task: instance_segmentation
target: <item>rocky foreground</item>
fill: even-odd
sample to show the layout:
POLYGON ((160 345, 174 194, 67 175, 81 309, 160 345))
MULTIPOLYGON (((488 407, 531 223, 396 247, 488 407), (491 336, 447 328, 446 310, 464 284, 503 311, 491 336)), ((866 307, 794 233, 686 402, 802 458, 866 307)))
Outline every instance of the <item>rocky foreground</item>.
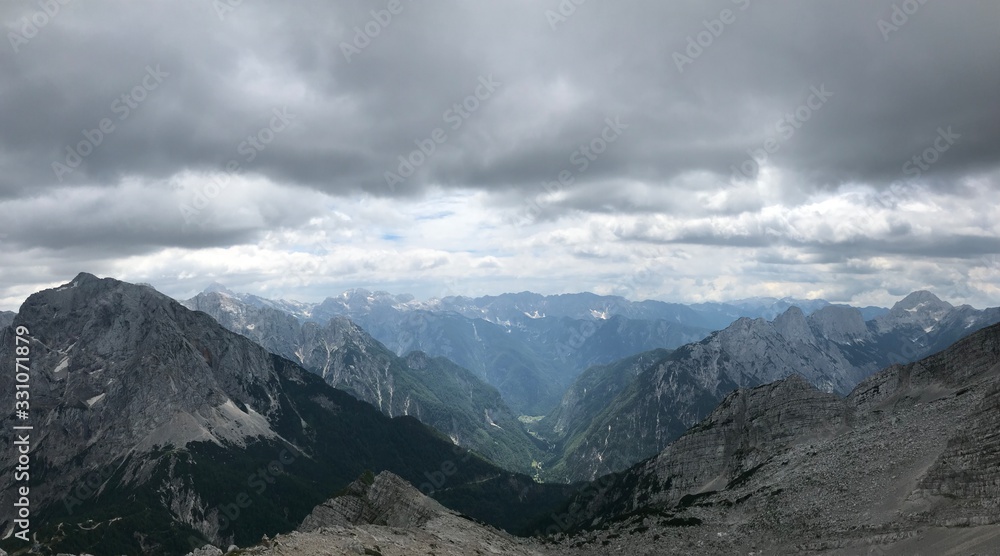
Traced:
MULTIPOLYGON (((591 556, 610 554, 647 555, 678 554, 710 555, 725 554, 760 556, 781 554, 868 555, 997 555, 1000 548, 1000 525, 955 527, 930 526, 917 530, 875 534, 859 530, 853 538, 846 536, 836 541, 799 532, 800 543, 785 544, 778 538, 752 534, 720 524, 684 526, 666 523, 662 516, 648 516, 625 520, 604 529, 572 536, 560 534, 544 539, 521 539, 475 522, 443 507, 391 473, 383 472, 369 484, 359 479, 344 494, 321 505, 305 520, 298 531, 264 540, 256 546, 238 549, 233 546, 227 554, 280 555, 294 554, 323 556, 342 555, 410 556, 415 555, 456 556, 481 555, 560 555, 591 556)), ((214 547, 204 547, 189 556, 220 556, 225 553, 214 547)))
MULTIPOLYGON (((230 552, 244 554, 266 555, 291 554, 314 555, 362 555, 405 556, 431 554, 439 556, 465 556, 479 554, 496 554, 520 556, 544 554, 534 541, 516 538, 496 529, 480 524, 444 507, 392 473, 383 472, 373 478, 363 478, 353 483, 340 495, 317 507, 303 522, 298 531, 265 540, 256 546, 230 552)), ((217 549, 207 548, 195 556, 223 553, 217 549)))
POLYGON ((566 543, 589 555, 595 543, 611 553, 656 554, 658 550, 712 554, 1000 554, 1000 327, 994 326, 971 335, 943 352, 913 364, 892 366, 861 383, 846 399, 822 393, 796 377, 730 395, 709 417, 659 455, 636 466, 585 498, 573 516, 576 522, 601 531, 580 534, 566 543))

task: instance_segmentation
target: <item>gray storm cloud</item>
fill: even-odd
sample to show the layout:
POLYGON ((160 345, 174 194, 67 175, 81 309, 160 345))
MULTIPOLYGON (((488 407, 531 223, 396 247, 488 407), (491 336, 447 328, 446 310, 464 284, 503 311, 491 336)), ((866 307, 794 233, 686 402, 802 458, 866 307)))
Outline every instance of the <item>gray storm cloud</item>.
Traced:
MULTIPOLYGON (((483 3, 390 1, 382 2, 70 2, 39 0, 2 3, 0 14, 6 42, 0 47, 0 227, 7 291, 20 281, 55 282, 57 271, 16 271, 25 253, 111 269, 124 257, 252 244, 310 228, 304 224, 356 199, 376 198, 397 207, 413 206, 435 196, 469 195, 481 210, 499 213, 485 251, 568 218, 610 230, 599 253, 614 252, 613 244, 732 246, 752 260, 755 249, 793 247, 819 260, 885 256, 982 259, 1000 251, 987 209, 978 207, 1000 183, 1000 64, 1000 4, 901 0, 794 3, 735 0, 675 2, 525 1, 483 3), (926 207, 909 204, 884 231, 859 226, 856 234, 775 224, 760 214, 769 206, 797 207, 860 186, 875 194, 916 183, 937 205, 969 209, 963 230, 930 231, 926 207), (608 120, 625 124, 609 133, 608 120), (292 115, 275 124, 275 113, 292 115)), ((393 228, 382 216, 351 220, 357 226, 393 228)), ((398 248, 439 248, 430 244, 407 243, 398 248)))

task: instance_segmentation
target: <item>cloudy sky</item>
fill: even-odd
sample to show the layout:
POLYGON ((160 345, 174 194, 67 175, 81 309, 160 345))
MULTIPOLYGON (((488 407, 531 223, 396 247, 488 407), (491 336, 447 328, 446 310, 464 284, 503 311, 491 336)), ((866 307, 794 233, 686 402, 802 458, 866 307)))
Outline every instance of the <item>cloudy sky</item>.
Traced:
POLYGON ((529 290, 547 293, 586 291, 677 301, 725 300, 766 294, 886 305, 915 289, 928 289, 953 302, 1000 306, 1000 2, 862 0, 793 3, 757 0, 680 1, 516 0, 489 2, 265 2, 254 0, 131 2, 12 0, 0 4, 5 37, 0 54, 0 309, 15 309, 33 291, 69 281, 79 271, 150 284, 175 297, 189 297, 216 279, 239 291, 311 301, 357 286, 428 297, 529 290))

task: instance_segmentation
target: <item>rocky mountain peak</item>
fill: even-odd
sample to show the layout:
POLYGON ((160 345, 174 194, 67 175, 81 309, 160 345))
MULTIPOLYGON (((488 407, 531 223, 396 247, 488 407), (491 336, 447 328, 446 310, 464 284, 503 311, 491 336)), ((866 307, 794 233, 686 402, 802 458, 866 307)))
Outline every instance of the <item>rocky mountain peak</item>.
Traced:
POLYGON ((237 294, 222 284, 214 281, 205 288, 202 293, 208 294, 213 293, 219 293, 224 294, 235 297, 237 294))
POLYGON ((415 527, 423 525, 432 518, 450 512, 436 501, 424 495, 406 481, 391 472, 384 471, 373 477, 368 473, 352 483, 339 496, 330 499, 316 507, 313 511, 302 523, 298 530, 304 532, 314 531, 322 527, 346 527, 365 524, 398 527, 415 527))
POLYGON ((77 285, 90 282, 99 281, 102 280, 95 275, 85 272, 80 272, 68 285, 77 285))
POLYGON ((0 328, 3 328, 12 325, 13 322, 17 314, 13 312, 9 311, 0 311, 0 328))
POLYGON ((70 283, 31 295, 22 306, 21 318, 39 344, 33 352, 35 367, 43 370, 35 375, 38 402, 33 405, 49 422, 66 422, 66 428, 54 427, 46 453, 52 461, 63 462, 77 455, 67 450, 80 435, 96 438, 89 459, 104 464, 110 456, 98 455, 149 451, 158 446, 183 446, 195 440, 242 445, 247 438, 276 436, 264 416, 272 409, 273 400, 256 398, 250 391, 273 378, 269 354, 245 339, 221 330, 208 315, 188 310, 175 301, 150 288, 82 273, 70 283), (139 379, 144 385, 139 393, 130 386, 139 379))
POLYGON ((813 341, 814 338, 803 311, 797 306, 792 306, 774 320, 773 325, 780 334, 789 341, 799 341, 806 342, 813 341))
POLYGON ((724 330, 729 331, 748 331, 754 329, 759 329, 768 325, 768 322, 763 318, 740 317, 736 320, 728 327, 724 330))
POLYGON ((345 299, 365 299, 372 296, 372 292, 364 288, 352 288, 345 291, 341 293, 339 297, 345 299))
POLYGON ((924 290, 920 290, 911 293, 898 302, 891 308, 891 312, 899 312, 904 311, 912 313, 917 311, 930 312, 946 311, 954 307, 949 303, 942 300, 932 293, 924 290))
POLYGON ((908 295, 893 306, 888 313, 876 319, 876 325, 881 329, 903 326, 910 326, 923 328, 925 332, 929 332, 943 318, 955 308, 928 291, 917 291, 908 295))

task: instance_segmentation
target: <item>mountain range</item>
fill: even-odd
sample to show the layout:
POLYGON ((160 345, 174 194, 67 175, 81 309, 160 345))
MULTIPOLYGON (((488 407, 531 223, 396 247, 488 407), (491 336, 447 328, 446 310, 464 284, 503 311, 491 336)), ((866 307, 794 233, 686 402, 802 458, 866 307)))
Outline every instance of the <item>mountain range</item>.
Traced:
MULTIPOLYGON (((314 307, 309 318, 322 322, 336 316, 346 316, 399 355, 418 349, 432 355, 445 357, 472 371, 499 390, 509 406, 520 414, 541 415, 553 408, 567 387, 582 369, 595 364, 606 363, 639 352, 660 347, 674 347, 702 338, 711 331, 701 320, 684 321, 671 311, 668 317, 634 319, 625 314, 616 313, 608 300, 580 293, 577 310, 546 313, 545 304, 522 312, 528 301, 480 307, 484 299, 451 298, 418 304, 408 296, 392 296, 383 292, 353 290, 336 297, 328 298, 314 307)), ((515 294, 535 300, 536 294, 515 294)))
POLYGON ((649 354, 641 371, 629 360, 583 373, 582 384, 571 386, 559 407, 540 422, 536 430, 557 445, 558 458, 548 463, 551 478, 591 479, 609 472, 621 470, 660 451, 712 411, 721 400, 733 390, 765 384, 797 374, 822 391, 845 395, 876 370, 892 363, 909 362, 927 356, 963 336, 1000 321, 1000 309, 976 310, 967 306, 955 307, 926 292, 914 292, 894 305, 893 309, 866 323, 860 310, 831 304, 807 316, 794 305, 772 321, 744 317, 699 342, 682 346, 661 357, 649 354), (579 394, 592 383, 615 384, 616 388, 590 391, 586 399, 579 394), (573 423, 566 423, 565 413, 573 414, 573 423))
MULTIPOLYGON (((848 307, 819 300, 802 302, 808 313, 788 299, 761 298, 728 304, 704 304, 698 307, 658 302, 630 302, 621 298, 583 294, 549 296, 527 293, 478 298, 454 297, 419 303, 410 296, 353 290, 314 305, 265 299, 229 291, 217 284, 184 304, 209 313, 226 327, 255 339, 268 349, 294 359, 391 415, 407 412, 414 399, 427 401, 429 392, 456 392, 454 374, 435 371, 420 375, 403 371, 406 365, 389 365, 392 354, 371 337, 340 353, 371 353, 380 363, 356 363, 350 372, 329 372, 329 358, 343 342, 327 341, 321 350, 315 342, 324 335, 301 331, 351 327, 346 313, 400 346, 418 343, 429 352, 444 353, 479 370, 476 375, 507 393, 505 406, 487 395, 474 398, 491 401, 487 411, 479 403, 458 405, 421 420, 510 469, 534 473, 548 480, 588 480, 608 472, 621 470, 661 449, 706 415, 732 389, 763 384, 798 373, 823 390, 844 395, 871 373, 890 363, 915 361, 986 325, 1000 321, 1000 309, 977 310, 967 306, 955 307, 926 292, 914 292, 889 309, 848 307), (562 347, 579 366, 591 361, 607 361, 576 375, 575 381, 560 390, 562 399, 543 418, 525 419, 528 431, 513 422, 518 408, 508 399, 525 400, 519 393, 559 372, 552 366, 552 351, 559 355, 562 347), (736 312, 768 313, 788 307, 772 319, 742 317, 702 340, 661 351, 678 343, 665 325, 668 319, 709 325, 704 314, 723 321, 736 312), (577 341, 571 345, 551 338, 576 327, 577 341), (398 400, 404 407, 394 407, 389 400, 398 400), (640 347, 665 346, 644 352, 640 347), (503 416, 506 426, 490 415, 503 416)), ((476 392, 489 388, 478 383, 476 392)))
MULTIPOLYGON (((589 366, 609 363, 641 352, 661 348, 674 348, 701 339, 741 317, 770 318, 791 306, 801 306, 806 314, 831 304, 827 301, 766 298, 756 298, 727 303, 679 304, 651 300, 631 301, 621 297, 583 293, 546 296, 529 292, 475 298, 454 296, 418 302, 412 295, 353 289, 314 304, 272 299, 234 292, 215 282, 199 295, 223 294, 251 306, 279 310, 303 322, 327 323, 334 317, 347 317, 399 356, 417 350, 446 358, 473 372, 500 391, 507 404, 518 414, 541 416, 554 409, 573 380, 589 366)), ((862 314, 873 315, 884 313, 887 309, 867 307, 862 314)), ((198 305, 197 297, 184 302, 191 307, 198 305)))
POLYGON ((1000 377, 1000 324, 979 331, 941 352, 914 363, 893 365, 861 382, 845 397, 823 392, 798 375, 753 388, 733 391, 706 417, 655 457, 593 483, 548 522, 551 531, 579 532, 565 543, 600 553, 638 553, 655 544, 658 550, 702 554, 735 553, 746 550, 765 553, 875 554, 994 554, 1000 546, 1000 377))
MULTIPOLYGON (((313 508, 366 471, 392 471, 458 511, 497 526, 517 530, 532 513, 561 500, 569 487, 537 484, 529 476, 513 474, 460 447, 410 416, 390 418, 371 405, 328 385, 323 378, 227 329, 202 312, 192 311, 150 288, 82 273, 63 286, 33 294, 23 304, 13 322, 30 341, 30 418, 5 417, 0 439, 9 447, 14 440, 14 425, 30 425, 30 454, 31 532, 36 542, 60 552, 182 554, 201 544, 247 543, 295 527, 313 508)), ((0 519, 7 549, 21 546, 15 536, 16 466, 21 465, 13 449, 0 454, 0 519)), ((0 361, 14 361, 14 327, 0 328, 0 361)), ((0 374, 0 389, 9 407, 14 407, 14 372, 0 374)))
POLYGON ((390 417, 410 415, 448 436, 455 443, 475 450, 489 459, 509 469, 532 472, 532 462, 541 459, 541 444, 529 435, 497 391, 474 374, 442 357, 432 357, 416 350, 403 357, 398 356, 345 317, 333 317, 323 324, 313 321, 300 321, 292 315, 272 306, 249 303, 239 296, 218 290, 203 293, 185 302, 186 307, 207 313, 226 328, 250 338, 268 350, 294 361, 324 378, 327 383, 373 405, 390 417))
MULTIPOLYGON (((250 554, 296 549, 318 554, 332 545, 362 553, 393 554, 482 551, 533 554, 681 551, 696 554, 767 550, 851 554, 874 547, 882 553, 912 553, 915 547, 989 547, 1000 534, 996 518, 1000 457, 997 414, 1000 384, 1000 310, 952 306, 927 292, 915 292, 868 321, 860 309, 828 304, 786 308, 772 319, 743 317, 695 342, 641 351, 578 371, 559 403, 543 418, 520 416, 476 372, 422 350, 396 354, 342 314, 319 321, 314 305, 277 302, 213 288, 182 305, 151 288, 82 273, 65 285, 31 295, 0 331, 0 360, 30 359, 30 418, 7 415, 0 441, 30 438, 31 529, 38 551, 84 553, 221 554, 215 546, 243 545, 250 554), (14 335, 27 337, 30 356, 17 349, 14 335), (518 539, 500 530, 535 534, 532 539, 518 539), (33 426, 26 437, 13 426, 33 426)), ((399 310, 398 318, 431 318, 497 328, 512 339, 592 322, 593 329, 575 349, 597 358, 626 345, 615 334, 644 321, 625 315, 541 316, 541 309, 515 305, 529 313, 523 327, 424 308, 399 310)), ((19 461, 11 449, 0 455, 0 524, 4 529, 3 550, 27 550, 14 535, 19 461)), ((16 377, 0 373, 0 388, 13 406, 16 377)), ((495 316, 511 299, 482 304, 495 316)), ((543 306, 549 312, 568 311, 564 299, 543 306)))

